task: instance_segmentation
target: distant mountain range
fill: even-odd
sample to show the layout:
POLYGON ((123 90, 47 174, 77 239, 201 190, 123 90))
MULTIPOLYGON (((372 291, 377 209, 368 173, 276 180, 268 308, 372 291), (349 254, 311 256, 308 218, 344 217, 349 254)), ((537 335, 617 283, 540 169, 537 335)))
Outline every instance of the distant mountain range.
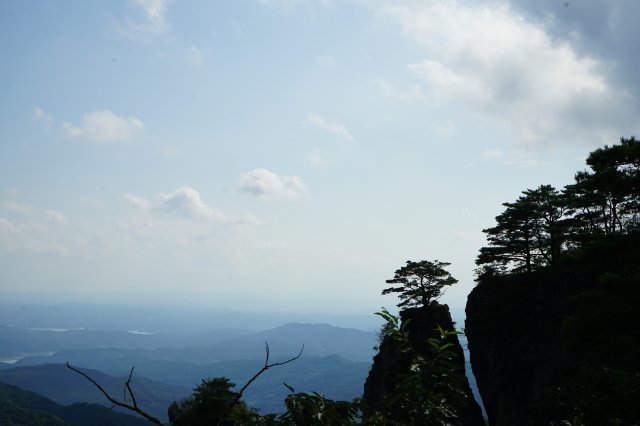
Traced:
POLYGON ((288 322, 313 323, 326 323, 336 326, 362 329, 372 331, 378 329, 382 323, 380 319, 371 313, 357 314, 339 314, 264 312, 243 312, 220 308, 188 307, 166 307, 97 304, 81 303, 65 303, 54 305, 9 302, 12 297, 0 294, 0 299, 5 302, 0 304, 0 325, 10 325, 21 328, 33 328, 84 329, 108 331, 113 330, 136 330, 164 334, 181 335, 198 334, 213 329, 243 329, 255 331, 273 328, 288 322))
MULTIPOLYGON (((370 363, 350 361, 336 356, 318 357, 303 356, 296 361, 276 368, 272 368, 255 381, 245 394, 245 400, 265 413, 282 411, 282 402, 288 392, 282 383, 286 382, 295 388, 297 392, 316 391, 335 399, 352 399, 362 394, 362 385, 370 368, 370 363)), ((133 364, 135 365, 134 390, 141 384, 149 388, 149 400, 153 399, 156 392, 150 383, 154 381, 169 384, 182 389, 191 389, 200 383, 202 379, 216 377, 229 377, 235 384, 242 385, 263 365, 263 359, 226 361, 205 365, 198 365, 165 361, 156 361, 136 362, 126 354, 126 350, 110 349, 111 350, 69 351, 55 355, 49 359, 41 359, 51 362, 63 362, 67 360, 74 366, 96 369, 113 376, 125 376, 133 364), (108 351, 108 356, 100 357, 102 351, 108 351), (142 378, 154 379, 149 381, 142 378)), ((12 382, 30 389, 36 389, 44 394, 54 396, 44 387, 36 387, 37 380, 47 381, 46 370, 29 370, 23 374, 20 370, 24 368, 32 368, 22 362, 14 368, 0 370, 0 381, 4 377, 13 377, 12 382), (41 378, 32 378, 28 383, 25 378, 38 373, 41 378)), ((66 383, 62 382, 50 388, 52 393, 57 389, 61 394, 76 395, 77 390, 62 391, 66 383)), ((114 381, 98 375, 108 383, 112 383, 117 392, 122 393, 123 378, 114 381)), ((158 392, 158 400, 169 401, 168 392, 158 392)), ((38 359, 32 359, 33 364, 37 365, 38 359)), ((273 360, 278 360, 277 354, 273 354, 273 360)), ((180 399, 180 395, 176 395, 174 399, 180 399)))
POLYGON ((9 326, 0 326, 0 358, 7 358, 18 357, 25 354, 33 354, 55 352, 68 349, 86 349, 100 347, 138 348, 151 349, 170 347, 180 348, 199 344, 210 345, 222 340, 235 338, 252 332, 247 330, 233 329, 218 329, 195 335, 148 334, 133 330, 129 331, 115 331, 76 329, 32 329, 9 326))
POLYGON ((264 342, 268 341, 274 350, 284 354, 295 354, 305 344, 305 353, 316 356, 323 356, 335 354, 352 360, 369 361, 374 354, 375 333, 352 329, 331 326, 326 324, 305 324, 291 323, 272 329, 258 332, 236 329, 213 330, 195 335, 178 336, 159 334, 144 334, 122 331, 71 330, 67 331, 33 330, 14 327, 0 326, 0 357, 15 357, 27 354, 46 354, 67 350, 77 350, 97 348, 116 348, 157 350, 155 354, 142 355, 143 351, 138 351, 140 357, 203 364, 218 361, 238 359, 249 359, 261 357, 264 352, 264 342))
POLYGON ((304 344, 303 356, 294 362, 268 371, 247 390, 244 400, 265 413, 281 411, 284 398, 289 392, 282 382, 292 385, 297 392, 316 391, 335 399, 352 399, 361 395, 363 382, 370 368, 375 342, 375 333, 320 324, 292 323, 256 333, 237 330, 212 331, 197 341, 183 340, 201 345, 192 347, 126 348, 121 345, 146 345, 155 337, 154 345, 163 343, 164 335, 149 335, 114 332, 69 331, 63 332, 25 330, 10 326, 10 336, 31 339, 32 348, 54 352, 48 355, 27 356, 12 364, 0 364, 0 380, 40 393, 60 403, 85 402, 102 402, 102 396, 80 376, 74 375, 62 364, 69 362, 75 366, 94 370, 91 374, 99 383, 121 395, 124 378, 135 365, 134 390, 140 393, 138 400, 145 403, 149 412, 163 419, 170 402, 186 397, 206 377, 227 377, 240 386, 264 364, 265 342, 269 343, 272 362, 298 354, 304 344), (99 336, 111 338, 121 347, 90 347, 99 344, 99 336), (81 348, 56 351, 55 347, 73 347, 74 343, 81 348))

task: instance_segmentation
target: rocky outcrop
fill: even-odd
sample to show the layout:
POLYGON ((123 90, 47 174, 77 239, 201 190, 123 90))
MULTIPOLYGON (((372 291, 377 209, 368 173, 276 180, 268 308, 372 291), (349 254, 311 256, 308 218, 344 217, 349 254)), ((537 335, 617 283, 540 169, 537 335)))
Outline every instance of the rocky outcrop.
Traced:
MULTIPOLYGON (((408 372, 408 363, 395 348, 395 342, 385 337, 380 347, 380 351, 374 358, 372 368, 365 383, 363 399, 368 406, 375 410, 381 403, 385 395, 392 392, 401 379, 402 375, 408 372)), ((442 305, 433 301, 429 306, 425 307, 404 309, 400 314, 401 320, 410 320, 408 330, 412 346, 424 357, 431 356, 427 339, 437 336, 434 330, 439 326, 446 330, 454 330, 454 325, 447 305, 442 305)), ((485 425, 481 410, 474 398, 465 377, 464 390, 466 398, 454 408, 462 425, 467 426, 485 425)), ((453 344, 453 349, 457 355, 455 363, 459 373, 464 377, 464 359, 463 350, 456 336, 451 336, 449 342, 453 344)))
POLYGON ((637 326, 640 320, 640 236, 636 235, 611 237, 593 244, 575 253, 556 268, 529 273, 498 275, 481 277, 478 284, 468 297, 465 328, 473 370, 490 426, 548 425, 552 422, 590 425, 615 424, 636 424, 640 418, 640 368, 640 332, 637 326))
POLYGON ((552 298, 544 297, 538 284, 523 277, 516 283, 511 280, 499 280, 477 286, 469 296, 466 311, 467 315, 465 330, 468 341, 472 367, 485 408, 490 425, 518 426, 528 424, 533 415, 531 411, 535 402, 542 399, 545 388, 558 380, 566 369, 567 360, 557 330, 565 302, 564 297, 552 298))

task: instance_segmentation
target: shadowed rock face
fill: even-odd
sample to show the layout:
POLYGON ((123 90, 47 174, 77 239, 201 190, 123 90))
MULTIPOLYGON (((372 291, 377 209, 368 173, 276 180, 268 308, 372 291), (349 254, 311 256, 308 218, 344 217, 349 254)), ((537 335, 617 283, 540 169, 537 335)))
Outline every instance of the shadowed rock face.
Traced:
POLYGON ((543 398, 544 389, 550 384, 559 381, 567 367, 567 360, 562 350, 562 344, 556 332, 567 298, 557 294, 553 297, 543 297, 544 292, 537 284, 523 277, 521 282, 495 282, 478 285, 469 296, 466 310, 467 316, 465 327, 473 370, 482 398, 490 425, 507 425, 512 426, 529 425, 534 402, 543 398))
MULTIPOLYGON (((383 397, 394 389, 403 374, 408 373, 408 361, 399 355, 395 348, 394 342, 386 338, 381 344, 379 353, 374 357, 373 365, 365 383, 363 399, 368 406, 374 409, 380 406, 383 397)), ((410 320, 408 330, 413 347, 423 356, 428 357, 430 353, 427 340, 437 335, 435 331, 438 325, 447 330, 454 330, 454 325, 447 305, 442 305, 433 301, 429 306, 425 307, 404 309, 400 314, 402 320, 410 320)), ((455 410, 464 426, 485 425, 480 408, 473 397, 471 390, 466 380, 464 384, 465 401, 455 410)), ((459 370, 464 378, 464 357, 463 350, 456 336, 450 336, 450 343, 454 344, 453 349, 458 356, 456 363, 459 370)))
POLYGON ((473 370, 491 426, 547 425, 576 420, 587 426, 599 426, 605 424, 640 424, 640 347, 640 270, 640 232, 633 235, 619 235, 597 241, 566 258, 560 265, 528 274, 495 275, 483 277, 468 297, 465 328, 473 370))

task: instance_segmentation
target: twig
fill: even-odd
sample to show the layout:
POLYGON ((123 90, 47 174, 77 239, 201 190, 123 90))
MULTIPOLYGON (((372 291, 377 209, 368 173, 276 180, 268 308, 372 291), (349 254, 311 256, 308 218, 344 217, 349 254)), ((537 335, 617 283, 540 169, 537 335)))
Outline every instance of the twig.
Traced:
POLYGON ((230 403, 225 412, 219 419, 217 424, 220 425, 223 420, 229 415, 232 410, 239 402, 242 397, 245 390, 262 374, 267 370, 272 367, 284 365, 291 362, 297 360, 301 356, 304 349, 304 343, 299 353, 295 356, 287 360, 280 362, 273 363, 269 364, 270 353, 270 349, 268 344, 265 340, 265 362, 263 367, 249 379, 239 391, 235 399, 230 403))
POLYGON ((158 425, 164 425, 161 421, 147 413, 138 407, 136 400, 130 385, 133 372, 133 366, 125 385, 132 399, 133 405, 128 404, 117 400, 110 396, 103 387, 88 375, 80 370, 73 367, 67 362, 66 364, 68 368, 83 376, 95 386, 114 406, 118 406, 135 412, 143 417, 147 420, 158 425))
POLYGON ((128 391, 133 403, 133 406, 137 408, 137 404, 134 393, 133 392, 130 386, 130 384, 132 376, 134 370, 134 366, 132 366, 129 377, 125 384, 126 388, 128 391))

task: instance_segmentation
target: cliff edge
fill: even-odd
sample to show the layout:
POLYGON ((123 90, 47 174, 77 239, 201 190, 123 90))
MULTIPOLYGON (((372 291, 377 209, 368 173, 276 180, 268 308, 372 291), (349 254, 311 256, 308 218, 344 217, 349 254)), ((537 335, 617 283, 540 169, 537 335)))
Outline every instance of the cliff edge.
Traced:
MULTIPOLYGON (((387 336, 380 346, 379 352, 374 358, 372 368, 365 382, 363 399, 368 406, 375 410, 380 406, 384 397, 393 391, 401 380, 402 375, 408 372, 410 367, 406 359, 398 352, 394 341, 387 336)), ((399 313, 402 321, 410 320, 408 328, 409 337, 412 345, 419 354, 425 357, 430 357, 428 339, 437 336, 437 330, 438 325, 446 330, 454 330, 454 325, 447 305, 431 302, 428 306, 416 308, 406 308, 399 313)), ((462 348, 456 335, 447 337, 447 343, 451 343, 456 356, 454 360, 454 368, 464 379, 463 387, 464 397, 461 402, 454 403, 454 411, 458 417, 459 423, 465 426, 479 426, 485 424, 481 411, 472 394, 471 390, 464 374, 464 357, 462 348)))
POLYGON ((472 366, 488 417, 489 424, 498 426, 545 425, 562 423, 588 425, 619 424, 638 424, 640 417, 640 334, 637 326, 640 320, 640 233, 618 235, 596 241, 570 256, 555 268, 547 268, 529 273, 487 275, 479 278, 479 283, 468 297, 466 327, 472 366))

